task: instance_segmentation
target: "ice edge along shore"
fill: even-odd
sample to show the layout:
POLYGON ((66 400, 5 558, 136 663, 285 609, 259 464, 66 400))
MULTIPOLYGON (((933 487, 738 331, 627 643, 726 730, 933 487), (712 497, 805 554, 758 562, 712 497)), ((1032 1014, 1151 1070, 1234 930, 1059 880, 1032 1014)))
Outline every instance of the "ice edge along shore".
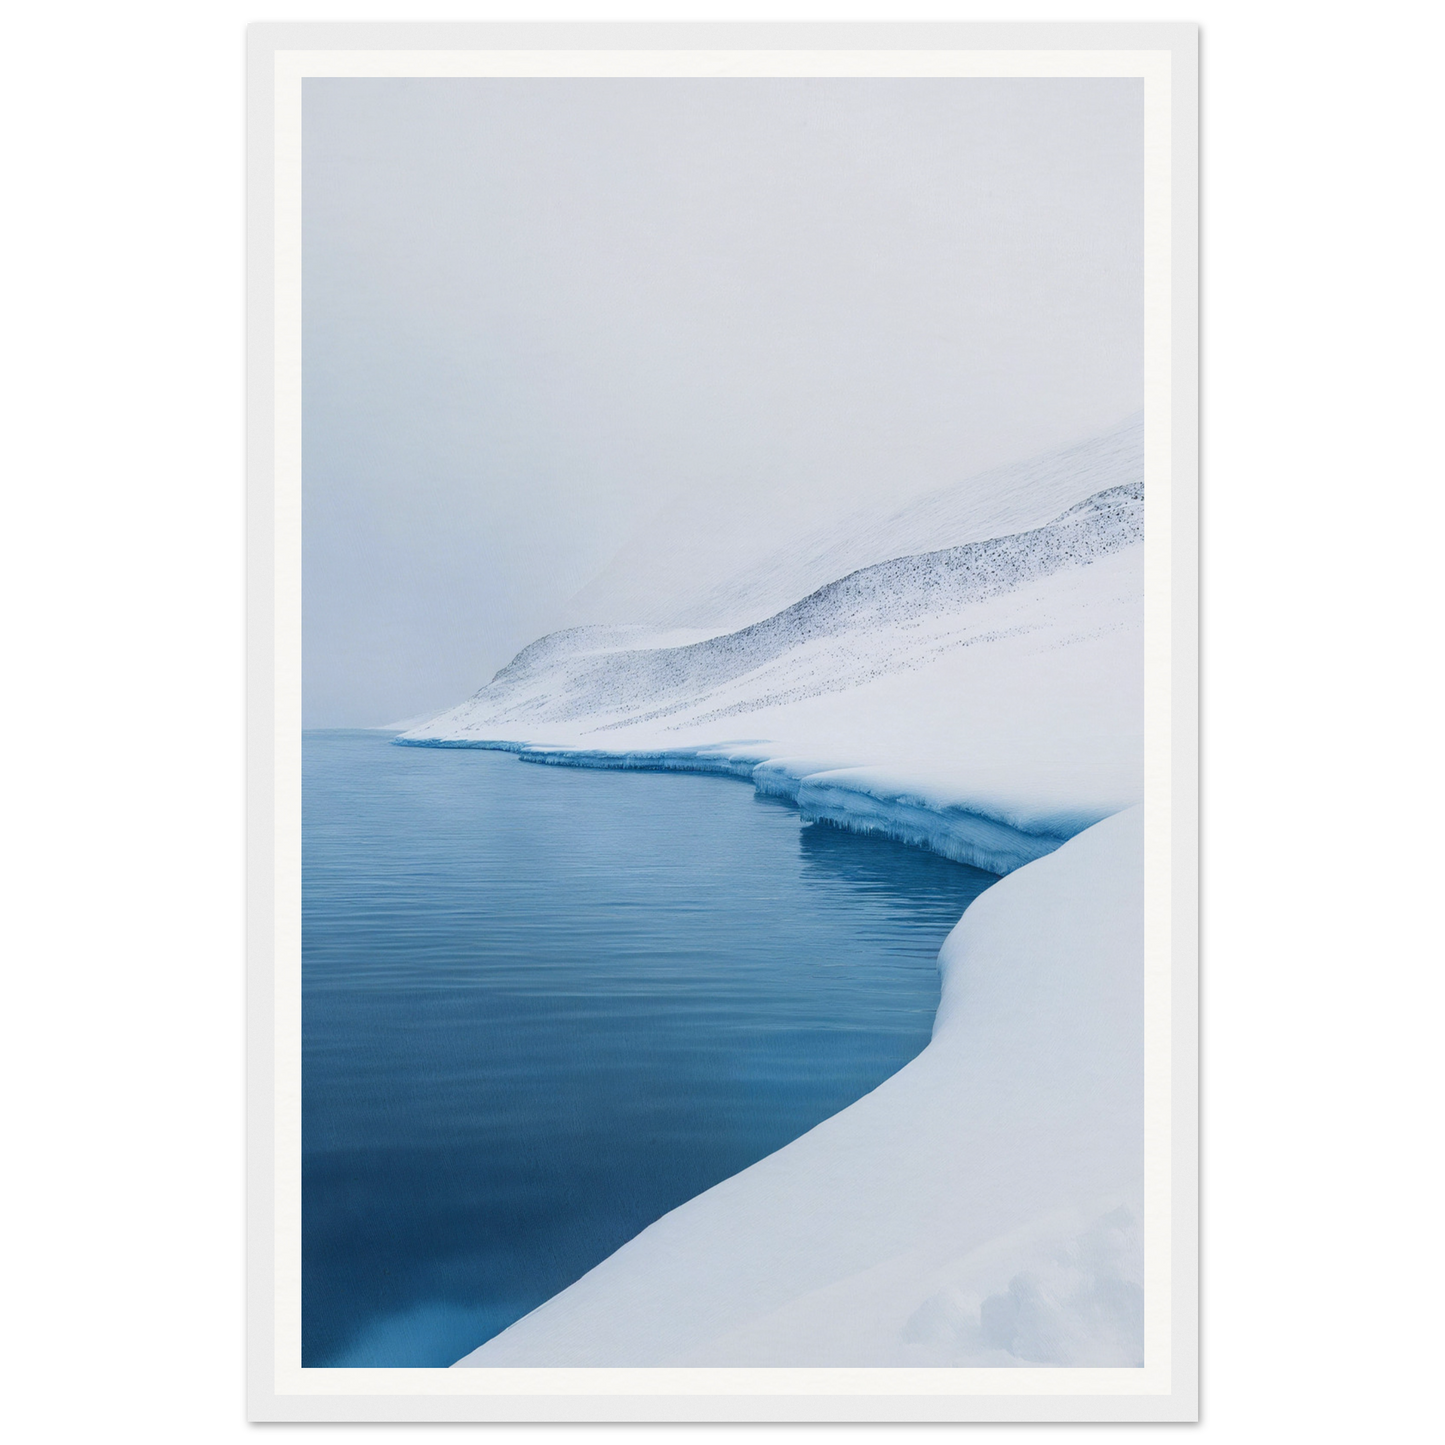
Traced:
POLYGON ((1020 815, 1020 810, 974 798, 947 797, 887 769, 779 754, 762 746, 715 746, 617 751, 561 747, 506 740, 416 739, 399 735, 393 742, 403 746, 476 749, 511 752, 524 762, 554 766, 641 771, 670 771, 720 775, 751 783, 760 795, 779 798, 795 805, 806 823, 823 821, 852 832, 878 834, 930 850, 952 860, 1002 875, 1053 851, 1078 832, 1109 815, 1110 809, 1070 809, 1020 815))

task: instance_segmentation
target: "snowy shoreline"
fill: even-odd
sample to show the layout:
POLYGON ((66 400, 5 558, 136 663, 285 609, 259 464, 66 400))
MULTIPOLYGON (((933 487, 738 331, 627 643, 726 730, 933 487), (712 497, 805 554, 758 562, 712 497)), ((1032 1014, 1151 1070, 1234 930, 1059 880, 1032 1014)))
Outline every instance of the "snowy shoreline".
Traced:
POLYGON ((780 1150, 665 1215, 571 1286, 456 1363, 462 1367, 568 1365, 1141 1365, 1143 1356, 1142 1218, 1142 810, 1049 809, 990 802, 882 768, 837 767, 837 760, 787 755, 764 743, 611 752, 497 740, 397 739, 397 745, 504 750, 531 764, 644 771, 679 771, 731 777, 797 806, 803 819, 891 837, 1006 875, 969 907, 939 952, 942 993, 929 1046, 884 1084, 780 1150))
POLYGON ((844 525, 814 546, 791 545, 720 589, 705 577, 670 609, 639 610, 622 598, 528 645, 472 697, 395 739, 402 745, 492 748, 538 765, 723 774, 796 806, 803 820, 894 838, 1002 876, 965 913, 939 954, 944 988, 931 1043, 897 1075, 797 1140, 660 1219, 580 1280, 465 1358, 466 1365, 858 1364, 1139 1364, 1142 1360, 1142 899, 1144 486, 1142 429, 1137 418, 1092 441, 844 525))
POLYGON ((797 807, 805 823, 823 821, 848 831, 885 836, 1002 875, 1055 850, 1076 833, 1118 810, 1106 807, 1025 807, 924 781, 917 773, 792 756, 763 744, 615 751, 541 745, 509 740, 394 738, 399 746, 507 751, 526 763, 594 769, 712 774, 752 783, 759 795, 779 798, 797 807))

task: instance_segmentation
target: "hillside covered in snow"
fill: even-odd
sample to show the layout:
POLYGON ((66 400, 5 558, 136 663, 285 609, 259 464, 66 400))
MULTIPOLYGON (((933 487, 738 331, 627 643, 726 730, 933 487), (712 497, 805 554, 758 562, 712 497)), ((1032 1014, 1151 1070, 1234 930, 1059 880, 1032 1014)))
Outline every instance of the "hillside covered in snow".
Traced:
POLYGON ((668 506, 626 544, 612 562, 565 605, 563 620, 579 625, 620 623, 730 631, 771 615, 829 582, 884 560, 959 546, 1037 527, 1092 494, 1143 480, 1143 418, 1137 414, 1107 432, 1070 447, 921 489, 901 478, 892 498, 834 518, 791 519, 784 513, 739 512, 719 498, 701 496, 689 507, 668 506))
POLYGON ((1136 419, 1106 436, 820 532, 783 553, 751 558, 729 580, 702 566, 663 603, 604 574, 591 594, 598 620, 539 638, 468 700, 397 737, 406 746, 504 748, 525 764, 722 772, 795 804, 805 820, 887 835, 1008 876, 974 903, 943 949, 944 996, 929 1048, 887 1083, 792 1144, 664 1217, 574 1285, 466 1358, 464 1364, 1137 1364, 1142 1362, 1142 911, 1144 489, 1141 427, 1136 419))
POLYGON ((769 617, 737 631, 668 646, 652 635, 647 646, 636 646, 634 628, 583 628, 550 635, 527 647, 468 703, 434 720, 410 736, 572 724, 585 720, 590 731, 612 731, 684 717, 705 724, 830 693, 844 692, 885 673, 915 669, 946 647, 938 624, 967 616, 979 605, 1113 555, 1143 540, 1143 487, 1137 481, 1094 494, 1039 528, 936 551, 895 558, 849 573, 769 617))

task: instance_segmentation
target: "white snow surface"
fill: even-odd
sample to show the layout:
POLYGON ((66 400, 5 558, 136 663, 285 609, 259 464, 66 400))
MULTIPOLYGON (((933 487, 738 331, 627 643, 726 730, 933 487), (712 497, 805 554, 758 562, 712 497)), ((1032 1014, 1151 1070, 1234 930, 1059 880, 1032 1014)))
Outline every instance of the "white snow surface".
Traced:
POLYGON ((405 744, 510 747, 531 762, 726 772, 800 804, 805 817, 902 838, 992 871, 1008 872, 1142 796, 1142 488, 1130 484, 1096 494, 1032 531, 874 565, 832 583, 757 624, 701 640, 637 628, 575 629, 547 636, 527 648, 471 699, 400 737, 405 744))
POLYGON ((582 625, 625 622, 729 632, 766 617, 833 580, 888 559, 945 549, 1034 528, 1093 493, 1144 480, 1142 415, 1134 415, 1106 433, 1076 445, 924 490, 902 477, 891 499, 834 519, 816 517, 799 525, 780 510, 768 515, 740 511, 723 496, 703 496, 669 506, 627 543, 605 570, 576 594, 563 609, 565 620, 582 625))
MULTIPOLYGON (((1142 942, 1143 485, 1137 471, 1138 427, 1127 427, 962 503, 902 509, 862 564, 740 627, 685 627, 686 609, 555 632, 526 648, 471 699, 397 738, 400 744, 508 749, 526 764, 718 772, 797 805, 805 821, 885 834, 1006 876, 972 905, 941 951, 943 997, 930 1046, 899 1074, 802 1138, 663 1218, 568 1289, 465 1358, 464 1365, 1138 1364, 1141 1360, 1142 942), (976 526, 1017 525, 919 552, 886 549, 957 535, 971 516, 976 526)), ((851 533, 816 552, 832 568, 866 544, 851 533)), ((807 577, 810 558, 769 576, 807 577)), ((749 581, 733 597, 767 596, 749 581)))
POLYGON ((1142 812, 1136 807, 1096 824, 979 896, 950 935, 940 955, 944 989, 930 1044, 914 1061, 862 1099, 777 1152, 667 1214, 567 1289, 458 1362, 463 1366, 1139 1365, 1143 1362, 1142 1215, 1143 1137, 1142 812))

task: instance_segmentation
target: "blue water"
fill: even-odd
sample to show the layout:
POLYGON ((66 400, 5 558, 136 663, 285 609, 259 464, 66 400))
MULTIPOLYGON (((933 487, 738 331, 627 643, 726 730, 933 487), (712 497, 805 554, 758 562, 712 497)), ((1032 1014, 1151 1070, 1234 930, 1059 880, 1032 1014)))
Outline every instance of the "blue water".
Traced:
POLYGON ((801 823, 796 811, 725 777, 544 768, 502 753, 401 748, 374 732, 324 732, 305 736, 303 1018, 303 1363, 314 1366, 447 1366, 576 1279, 665 1212, 790 1141, 876 1086, 926 1045, 938 999, 937 950, 963 909, 994 877, 904 845, 801 823))

